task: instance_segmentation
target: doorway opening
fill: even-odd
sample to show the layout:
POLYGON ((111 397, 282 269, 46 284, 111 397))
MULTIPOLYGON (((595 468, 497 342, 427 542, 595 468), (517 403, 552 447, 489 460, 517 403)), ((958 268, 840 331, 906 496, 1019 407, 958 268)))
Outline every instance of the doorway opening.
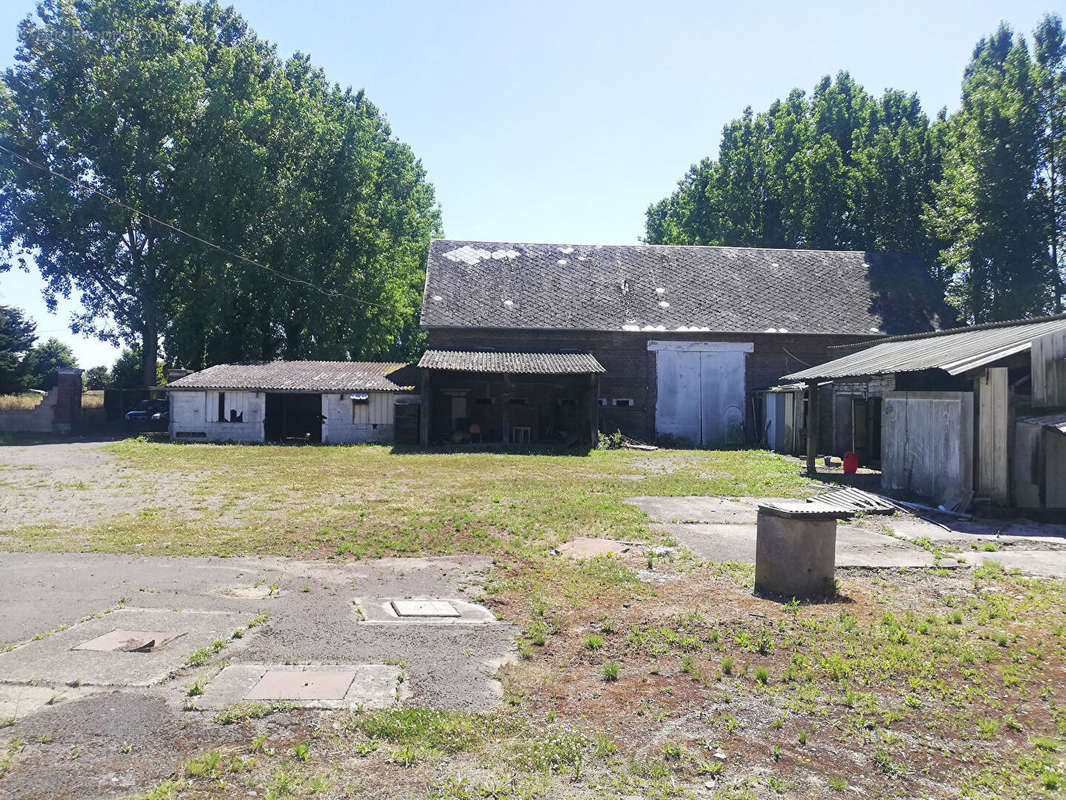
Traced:
POLYGON ((267 441, 280 442, 321 442, 323 421, 322 408, 322 396, 318 394, 290 393, 267 393, 266 398, 265 421, 265 437, 267 441))

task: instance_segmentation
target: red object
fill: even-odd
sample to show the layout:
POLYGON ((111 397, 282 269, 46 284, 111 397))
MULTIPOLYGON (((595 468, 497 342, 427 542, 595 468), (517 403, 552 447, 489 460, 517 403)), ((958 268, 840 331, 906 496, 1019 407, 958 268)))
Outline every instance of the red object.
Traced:
POLYGON ((843 461, 843 472, 846 474, 854 474, 857 472, 858 464, 858 457, 856 452, 848 452, 844 454, 843 461))

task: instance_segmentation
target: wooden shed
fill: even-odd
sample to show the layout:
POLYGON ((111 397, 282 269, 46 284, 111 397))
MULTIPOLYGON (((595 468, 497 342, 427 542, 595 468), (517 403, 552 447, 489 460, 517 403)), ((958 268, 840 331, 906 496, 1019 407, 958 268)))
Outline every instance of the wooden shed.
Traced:
MULTIPOLYGON (((876 397, 881 408, 879 424, 866 430, 867 448, 880 454, 883 487, 924 496, 947 508, 966 508, 975 500, 995 505, 1047 509, 1060 508, 1060 475, 1066 474, 1061 461, 1066 435, 1056 421, 1066 409, 1066 314, 968 327, 927 334, 889 338, 868 347, 840 348, 840 358, 782 377, 783 382, 803 381, 808 387, 807 430, 808 469, 813 470, 817 454, 846 448, 849 437, 841 433, 842 422, 834 415, 831 429, 819 434, 819 391, 812 391, 819 383, 832 382, 834 408, 862 397, 864 404, 876 397), (870 446, 875 430, 880 438, 877 448, 870 446)), ((852 430, 851 450, 858 451, 857 438, 852 430)))
POLYGON ((181 440, 256 442, 314 442, 331 443, 392 442, 394 438, 395 405, 397 398, 415 398, 415 369, 404 364, 388 362, 277 361, 273 362, 217 365, 183 377, 165 387, 170 397, 170 437, 181 440))

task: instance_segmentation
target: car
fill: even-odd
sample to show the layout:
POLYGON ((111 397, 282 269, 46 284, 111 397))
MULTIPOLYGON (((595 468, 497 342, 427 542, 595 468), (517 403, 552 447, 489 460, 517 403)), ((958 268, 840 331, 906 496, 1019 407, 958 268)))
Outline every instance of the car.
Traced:
POLYGON ((169 402, 165 400, 141 400, 136 407, 125 414, 125 421, 133 423, 145 423, 154 421, 161 422, 169 421, 169 402))

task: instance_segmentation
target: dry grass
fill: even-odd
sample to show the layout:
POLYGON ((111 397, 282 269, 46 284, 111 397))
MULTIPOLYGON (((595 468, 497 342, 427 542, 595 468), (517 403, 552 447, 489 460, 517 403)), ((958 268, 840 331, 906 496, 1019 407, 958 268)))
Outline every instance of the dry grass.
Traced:
POLYGON ((27 393, 8 395, 0 395, 0 411, 11 410, 31 410, 37 407, 43 399, 44 395, 27 392, 27 393))
POLYGON ((89 409, 102 408, 104 404, 104 392, 101 390, 90 390, 84 392, 82 396, 82 409, 89 409))

